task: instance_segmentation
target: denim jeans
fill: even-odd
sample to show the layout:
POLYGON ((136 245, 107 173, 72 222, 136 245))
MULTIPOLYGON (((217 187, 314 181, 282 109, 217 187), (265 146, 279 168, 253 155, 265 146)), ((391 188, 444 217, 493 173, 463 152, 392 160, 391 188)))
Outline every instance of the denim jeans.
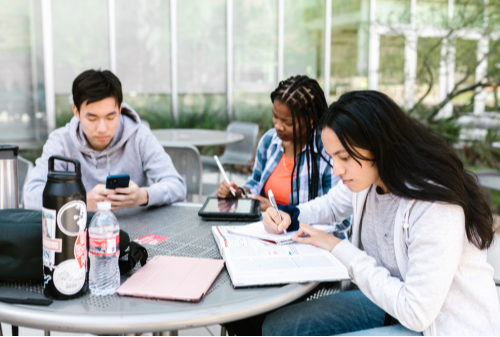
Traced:
POLYGON ((329 296, 284 307, 270 314, 266 318, 262 327, 262 335, 334 335, 357 332, 351 335, 376 335, 379 331, 383 334, 391 335, 391 331, 398 335, 422 335, 405 328, 398 324, 393 326, 383 327, 385 318, 385 312, 371 301, 359 290, 353 290, 337 293, 329 296))

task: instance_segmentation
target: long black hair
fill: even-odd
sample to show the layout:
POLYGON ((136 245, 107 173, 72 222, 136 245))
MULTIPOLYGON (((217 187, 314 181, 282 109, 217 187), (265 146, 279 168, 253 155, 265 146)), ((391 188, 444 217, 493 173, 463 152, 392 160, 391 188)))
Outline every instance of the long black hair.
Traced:
MULTIPOLYGON (((298 170, 302 162, 302 156, 299 156, 298 164, 295 156, 297 145, 302 149, 306 145, 305 156, 307 161, 308 173, 308 200, 311 200, 318 196, 319 182, 319 171, 316 154, 313 150, 315 144, 319 154, 330 166, 329 161, 325 159, 319 150, 320 148, 318 144, 320 136, 316 131, 322 118, 324 113, 328 108, 324 93, 317 81, 306 76, 297 75, 280 82, 278 86, 271 94, 271 99, 274 104, 275 99, 288 106, 292 114, 293 130, 293 137, 294 165, 291 177, 292 204, 294 204, 293 185, 294 176, 296 173, 297 188, 300 184, 298 170), (305 127, 307 139, 306 144, 302 144, 302 128, 305 127), (301 117, 303 117, 306 125, 302 126, 301 117), (296 130, 295 123, 296 119, 298 123, 298 130, 296 130)), ((299 202, 299 188, 296 189, 297 204, 299 202)))
POLYGON ((436 134, 419 122, 411 118, 392 100, 384 94, 376 91, 354 91, 343 95, 329 107, 321 124, 321 128, 328 127, 335 132, 347 152, 359 163, 359 160, 370 160, 377 166, 381 181, 390 192, 399 197, 429 201, 440 201, 462 206, 465 216, 465 227, 468 240, 480 249, 488 248, 494 239, 492 214, 478 184, 476 176, 464 169, 463 164, 453 149, 436 134), (356 151, 354 147, 371 151, 373 158, 365 158, 356 151))

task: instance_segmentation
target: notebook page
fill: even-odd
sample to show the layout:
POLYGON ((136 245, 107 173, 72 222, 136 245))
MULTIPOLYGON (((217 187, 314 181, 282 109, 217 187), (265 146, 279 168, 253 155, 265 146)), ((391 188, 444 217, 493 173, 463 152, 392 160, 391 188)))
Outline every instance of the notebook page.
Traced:
POLYGON ((308 245, 294 244, 292 245, 273 246, 259 247, 255 246, 226 248, 227 252, 227 257, 226 261, 234 287, 255 285, 278 284, 295 282, 322 281, 345 279, 349 278, 346 268, 332 255, 325 251, 308 245))
POLYGON ((258 285, 266 285, 315 281, 329 281, 345 279, 350 279, 347 270, 333 255, 326 251, 313 246, 295 243, 290 245, 277 246, 264 241, 242 236, 231 234, 230 229, 241 228, 241 226, 221 226, 212 228, 212 232, 224 259, 234 287, 244 287, 258 285))
MULTIPOLYGON (((278 234, 272 234, 266 231, 262 222, 257 222, 248 225, 242 226, 233 226, 227 229, 229 232, 235 234, 276 242, 278 244, 292 243, 294 242, 291 238, 297 231, 290 231, 286 233, 278 234)), ((324 231, 329 233, 334 231, 336 227, 328 225, 313 225, 313 227, 324 231)))

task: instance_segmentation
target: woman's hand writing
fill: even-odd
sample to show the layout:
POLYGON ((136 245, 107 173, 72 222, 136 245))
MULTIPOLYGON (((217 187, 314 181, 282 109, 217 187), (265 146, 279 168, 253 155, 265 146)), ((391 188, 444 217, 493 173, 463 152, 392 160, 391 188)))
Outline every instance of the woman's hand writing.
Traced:
POLYGON ((291 218, 289 214, 285 212, 280 211, 281 216, 283 220, 281 221, 276 210, 272 206, 266 210, 266 212, 262 214, 263 218, 263 223, 266 231, 273 234, 280 234, 291 225, 291 218))

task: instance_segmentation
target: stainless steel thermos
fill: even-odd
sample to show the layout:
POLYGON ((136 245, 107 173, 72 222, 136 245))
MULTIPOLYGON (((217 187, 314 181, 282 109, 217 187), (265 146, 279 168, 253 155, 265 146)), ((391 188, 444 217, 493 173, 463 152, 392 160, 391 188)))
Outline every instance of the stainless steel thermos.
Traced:
POLYGON ((18 181, 17 160, 19 147, 14 145, 0 145, 0 209, 18 208, 19 199, 18 194, 18 181))
POLYGON ((81 167, 79 161, 74 159, 60 156, 51 156, 48 162, 48 173, 47 182, 43 194, 42 224, 43 246, 44 293, 46 297, 63 300, 78 297, 86 293, 88 289, 87 233, 86 191, 81 178, 81 167), (74 171, 54 171, 54 160, 63 161, 74 165, 74 171))

